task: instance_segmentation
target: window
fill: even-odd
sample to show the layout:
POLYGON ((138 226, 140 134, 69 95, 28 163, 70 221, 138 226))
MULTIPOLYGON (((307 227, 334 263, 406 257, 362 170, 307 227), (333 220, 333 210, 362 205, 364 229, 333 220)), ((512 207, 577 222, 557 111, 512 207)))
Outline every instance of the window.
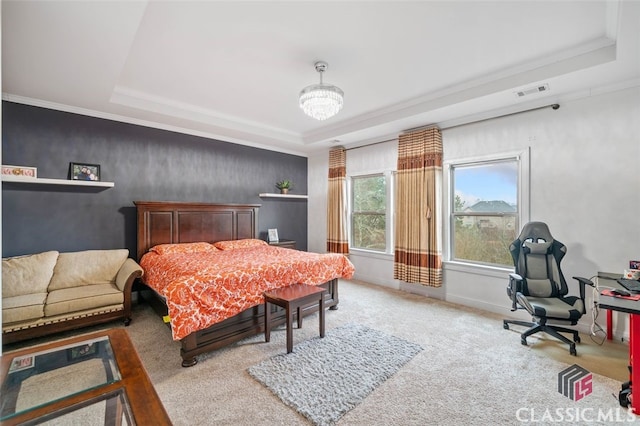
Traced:
POLYGON ((512 267, 513 263, 508 247, 516 237, 528 207, 522 200, 528 199, 528 194, 523 194, 523 188, 529 187, 522 182, 528 179, 528 154, 522 153, 515 155, 475 161, 460 162, 450 165, 451 201, 450 210, 450 256, 451 260, 480 264, 512 267))
POLYGON ((389 188, 390 173, 381 173, 368 175, 351 177, 351 235, 350 248, 387 252, 390 221, 387 216, 388 212, 389 188))

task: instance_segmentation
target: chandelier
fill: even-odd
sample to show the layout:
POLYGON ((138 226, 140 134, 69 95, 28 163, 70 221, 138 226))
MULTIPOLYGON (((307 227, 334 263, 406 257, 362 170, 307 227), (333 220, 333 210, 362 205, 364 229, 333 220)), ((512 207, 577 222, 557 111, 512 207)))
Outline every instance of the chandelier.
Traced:
POLYGON ((306 115, 318 120, 325 120, 337 114, 343 108, 343 100, 344 92, 339 88, 332 85, 324 84, 322 80, 322 73, 327 70, 328 65, 326 62, 320 61, 315 63, 315 69, 320 75, 320 83, 305 87, 300 93, 299 98, 299 104, 306 115))

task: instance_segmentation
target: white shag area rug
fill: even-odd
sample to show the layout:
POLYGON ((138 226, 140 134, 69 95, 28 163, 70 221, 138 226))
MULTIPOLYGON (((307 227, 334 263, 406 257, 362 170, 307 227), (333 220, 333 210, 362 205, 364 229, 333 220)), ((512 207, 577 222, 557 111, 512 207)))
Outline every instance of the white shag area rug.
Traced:
POLYGON ((326 337, 307 340, 295 346, 292 353, 276 355, 248 369, 250 375, 268 388, 285 403, 317 425, 333 425, 337 420, 363 400, 378 386, 390 377, 423 349, 420 345, 405 340, 361 325, 351 323, 326 332, 326 337))

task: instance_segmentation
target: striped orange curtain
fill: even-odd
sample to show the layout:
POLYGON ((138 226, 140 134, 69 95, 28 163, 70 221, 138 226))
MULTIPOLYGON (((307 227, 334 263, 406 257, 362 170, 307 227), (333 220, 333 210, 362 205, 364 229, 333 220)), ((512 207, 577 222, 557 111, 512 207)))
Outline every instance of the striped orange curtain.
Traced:
POLYGON ((395 250, 394 261, 394 279, 436 287, 442 286, 441 200, 442 160, 442 140, 440 130, 435 127, 399 135, 399 143, 396 188, 395 250))
POLYGON ((337 148, 332 148, 329 153, 329 172, 328 189, 327 212, 327 252, 349 254, 347 230, 347 217, 346 162, 346 149, 341 147, 337 148))

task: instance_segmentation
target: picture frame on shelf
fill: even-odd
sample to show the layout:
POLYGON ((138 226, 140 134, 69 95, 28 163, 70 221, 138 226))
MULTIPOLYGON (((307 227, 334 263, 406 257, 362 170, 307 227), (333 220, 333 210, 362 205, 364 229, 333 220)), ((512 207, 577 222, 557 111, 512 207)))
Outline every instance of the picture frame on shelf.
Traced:
POLYGON ((69 166, 69 179, 72 180, 95 181, 101 181, 100 170, 100 165, 96 164, 79 163, 71 162, 69 166))
POLYGON ((273 242, 278 242, 279 240, 278 236, 278 232, 276 228, 271 228, 273 229, 268 229, 268 240, 270 243, 273 242))

